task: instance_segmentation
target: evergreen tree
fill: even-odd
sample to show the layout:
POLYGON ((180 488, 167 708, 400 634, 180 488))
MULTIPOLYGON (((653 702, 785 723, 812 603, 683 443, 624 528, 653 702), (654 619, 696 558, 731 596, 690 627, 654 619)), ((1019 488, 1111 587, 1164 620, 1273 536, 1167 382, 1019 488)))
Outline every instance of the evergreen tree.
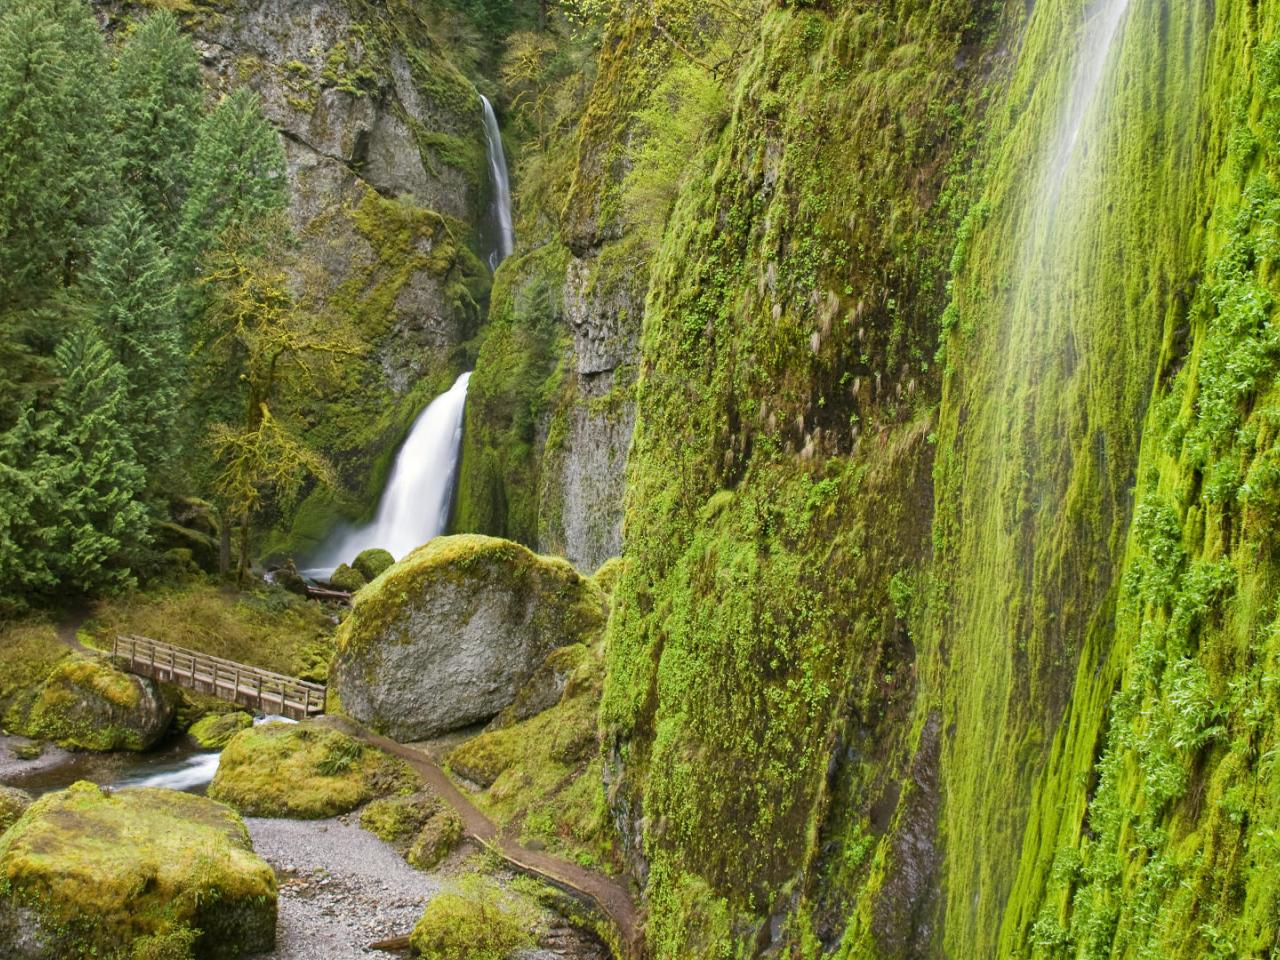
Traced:
POLYGON ((145 480, 123 421, 127 414, 127 385, 124 371, 91 327, 83 324, 59 345, 54 358, 61 381, 48 410, 26 409, 13 429, 0 438, 0 501, 5 517, 0 530, 0 607, 21 607, 21 598, 51 594, 92 594, 133 584, 132 569, 150 543, 148 513, 138 498, 145 480))
POLYGON ((191 184, 183 215, 179 244, 182 266, 190 272, 230 227, 256 221, 284 208, 286 197, 285 160, 280 134, 264 119, 258 95, 243 87, 226 96, 200 125, 191 172, 191 184))
POLYGON ((176 424, 179 412, 179 391, 185 368, 185 351, 176 309, 176 287, 172 266, 141 206, 131 199, 124 201, 100 237, 86 287, 100 330, 129 379, 124 419, 139 462, 153 472, 166 466, 177 445, 176 424))
POLYGON ((60 570, 63 585, 87 594, 133 584, 132 569, 150 543, 148 513, 138 498, 145 484, 145 473, 137 461, 124 421, 128 414, 127 380, 123 369, 93 330, 86 326, 70 335, 58 349, 55 359, 63 380, 53 404, 51 416, 57 435, 52 446, 57 464, 60 570))
POLYGON ((84 0, 14 0, 0 12, 0 304, 8 312, 36 304, 58 287, 68 285, 85 260, 92 231, 112 197, 115 178, 110 132, 103 118, 102 101, 105 58, 102 38, 84 0))
POLYGON ((162 10, 145 19, 131 35, 121 50, 114 76, 115 128, 120 141, 122 181, 126 190, 142 204, 167 248, 175 242, 189 181, 190 169, 203 100, 203 87, 197 58, 192 42, 181 34, 175 16, 162 10))
POLYGON ((0 6, 0 430, 10 428, 41 382, 51 379, 48 358, 61 332, 58 299, 84 264, 93 234, 113 196, 115 177, 112 146, 101 103, 106 64, 102 38, 84 0, 9 0, 0 6))

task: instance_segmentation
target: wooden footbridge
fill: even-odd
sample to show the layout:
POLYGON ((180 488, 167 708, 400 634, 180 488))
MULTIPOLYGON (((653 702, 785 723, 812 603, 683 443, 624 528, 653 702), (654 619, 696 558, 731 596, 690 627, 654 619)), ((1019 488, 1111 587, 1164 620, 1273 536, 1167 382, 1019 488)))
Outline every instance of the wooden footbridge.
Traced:
POLYGON ((323 686, 139 636, 116 636, 110 656, 126 671, 176 685, 245 706, 264 714, 275 714, 299 720, 324 714, 325 690, 323 686))

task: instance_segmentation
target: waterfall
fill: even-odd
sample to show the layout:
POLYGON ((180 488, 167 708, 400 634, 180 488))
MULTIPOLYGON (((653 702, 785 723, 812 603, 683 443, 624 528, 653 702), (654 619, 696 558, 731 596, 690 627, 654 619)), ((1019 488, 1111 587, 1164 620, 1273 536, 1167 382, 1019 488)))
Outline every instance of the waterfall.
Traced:
POLYGON ((455 476, 460 453, 466 395, 470 372, 459 377, 450 390, 436 398, 418 417, 398 453, 374 520, 366 526, 338 534, 321 550, 314 567, 305 573, 325 580, 340 563, 350 563, 360 551, 370 548, 385 548, 398 560, 420 545, 443 532, 448 522, 455 476))
POLYGON ((492 270, 513 252, 515 242, 509 177, 499 125, 491 104, 485 96, 481 95, 490 174, 493 185, 493 198, 490 209, 495 245, 489 256, 489 265, 492 270))
POLYGON ((1045 189, 1042 194, 1042 204, 1048 211, 1055 207, 1061 194, 1064 179, 1077 151, 1089 112, 1097 97, 1105 77, 1110 54, 1131 0, 1103 0, 1087 19, 1080 49, 1081 59, 1077 65, 1065 109, 1061 116, 1054 144, 1047 161, 1045 189))

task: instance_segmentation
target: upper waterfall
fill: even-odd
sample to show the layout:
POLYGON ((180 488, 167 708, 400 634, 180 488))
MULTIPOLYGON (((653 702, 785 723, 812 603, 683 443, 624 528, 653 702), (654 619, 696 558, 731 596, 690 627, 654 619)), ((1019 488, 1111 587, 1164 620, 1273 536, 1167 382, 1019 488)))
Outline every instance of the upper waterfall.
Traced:
POLYGON ((460 376, 450 390, 436 398, 418 417, 398 453, 374 520, 366 526, 334 535, 319 554, 311 574, 326 578, 340 563, 349 563, 360 551, 371 548, 385 548, 398 560, 427 541, 443 532, 448 523, 454 483, 460 453, 467 388, 470 372, 460 376))
POLYGON ((493 184, 493 197, 490 208, 493 224, 494 249, 490 252, 488 260, 490 268, 494 269, 513 252, 515 242, 509 176, 501 134, 496 116, 489 100, 481 94, 490 173, 493 184))

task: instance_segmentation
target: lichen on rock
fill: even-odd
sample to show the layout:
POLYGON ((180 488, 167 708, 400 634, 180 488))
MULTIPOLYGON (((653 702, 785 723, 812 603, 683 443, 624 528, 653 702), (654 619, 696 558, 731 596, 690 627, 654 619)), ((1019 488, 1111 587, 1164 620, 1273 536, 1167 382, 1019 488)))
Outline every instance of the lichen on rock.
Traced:
POLYGON ((167 790, 129 789, 113 792, 82 782, 38 800, 0 839, 0 955, 28 960, 59 960, 77 955, 125 959, 158 942, 185 943, 194 957, 222 960, 271 950, 275 943, 277 893, 274 872, 254 851, 244 824, 232 810, 212 800, 167 790))
POLYGON ((539 556, 514 542, 468 535, 437 538, 408 556, 360 593, 338 636, 339 652, 332 669, 333 683, 345 710, 354 718, 402 741, 424 738, 493 717, 511 703, 520 689, 550 652, 565 645, 598 639, 607 613, 603 594, 564 560, 539 556))

